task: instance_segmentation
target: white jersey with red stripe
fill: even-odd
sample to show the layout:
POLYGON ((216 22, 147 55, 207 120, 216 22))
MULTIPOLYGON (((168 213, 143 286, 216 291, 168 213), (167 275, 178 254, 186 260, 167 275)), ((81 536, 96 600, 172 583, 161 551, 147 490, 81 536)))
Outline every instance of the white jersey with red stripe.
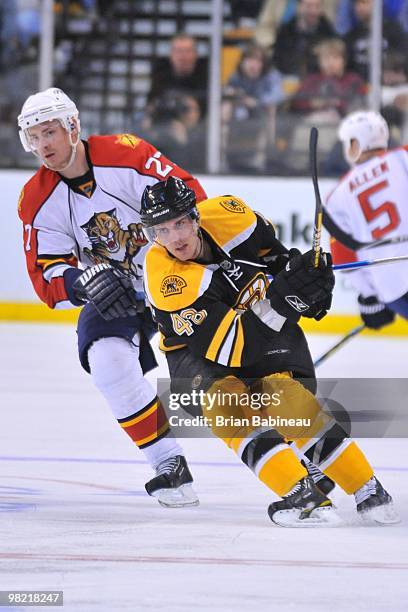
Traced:
POLYGON ((20 196, 19 213, 24 229, 24 245, 28 271, 35 290, 42 301, 52 308, 72 307, 63 274, 71 267, 87 267, 104 261, 131 276, 136 290, 143 291, 142 266, 147 246, 140 222, 140 200, 145 187, 172 175, 182 178, 196 193, 198 202, 206 198, 205 193, 197 180, 166 158, 150 144, 133 135, 123 134, 112 136, 91 136, 85 144, 88 162, 91 169, 90 181, 86 175, 82 184, 65 179, 59 174, 42 166, 24 187, 20 196))
MULTIPOLYGON (((343 177, 338 185, 327 198, 325 209, 331 220, 341 230, 338 234, 334 228, 329 228, 335 240, 331 241, 334 263, 341 263, 352 260, 371 260, 408 254, 408 243, 403 243, 352 251, 343 247, 338 243, 345 239, 341 232, 350 238, 360 242, 369 242, 408 234, 408 146, 388 151, 357 165, 343 177)), ((396 300, 408 291, 408 261, 373 266, 350 273, 351 282, 361 294, 366 296, 375 294, 382 301, 386 303, 396 300)))

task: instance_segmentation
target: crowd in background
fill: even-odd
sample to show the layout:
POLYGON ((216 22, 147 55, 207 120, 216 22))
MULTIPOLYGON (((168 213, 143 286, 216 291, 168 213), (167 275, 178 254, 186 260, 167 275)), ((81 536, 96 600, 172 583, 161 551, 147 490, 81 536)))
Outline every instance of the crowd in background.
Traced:
MULTIPOLYGON (((225 30, 221 92, 221 124, 222 171, 244 173, 297 174, 306 168, 308 135, 311 125, 318 125, 321 134, 322 170, 326 175, 337 176, 347 168, 336 142, 336 130, 340 120, 350 111, 369 106, 370 25, 374 0, 263 0, 246 2, 227 0, 230 28, 225 30)), ((159 55, 152 61, 143 108, 129 114, 128 129, 146 137, 171 158, 193 171, 204 171, 206 167, 207 101, 209 55, 200 51, 199 40, 181 28, 170 37, 167 56, 159 55)), ((0 6, 0 60, 2 84, 0 120, 3 127, 13 122, 20 102, 37 87, 38 44, 40 32, 39 0, 9 0, 0 6)), ((382 111, 388 122, 395 142, 406 141, 408 100, 408 0, 383 0, 382 111)), ((61 0, 54 3, 56 22, 56 42, 54 62, 56 84, 69 89, 77 66, 68 34, 64 28, 67 16, 78 19, 85 18, 93 25, 112 15, 121 0, 61 0)))

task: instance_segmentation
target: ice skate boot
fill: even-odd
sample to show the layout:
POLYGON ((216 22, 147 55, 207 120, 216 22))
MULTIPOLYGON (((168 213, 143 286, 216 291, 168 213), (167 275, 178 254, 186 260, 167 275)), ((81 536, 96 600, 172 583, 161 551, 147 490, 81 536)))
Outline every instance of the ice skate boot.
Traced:
POLYGON ((321 492, 327 495, 335 488, 335 482, 323 473, 316 465, 306 458, 301 461, 307 470, 309 475, 313 480, 313 482, 317 485, 321 492))
POLYGON ((194 506, 199 504, 198 498, 191 485, 193 479, 184 456, 178 455, 161 462, 156 469, 156 476, 146 483, 145 487, 148 494, 156 498, 161 505, 167 507, 177 507, 194 506))
POLYGON ((366 522, 376 523, 381 525, 400 523, 400 518, 394 507, 392 498, 374 475, 370 480, 354 493, 358 515, 366 522))
POLYGON ((331 500, 327 498, 315 484, 311 477, 305 477, 297 483, 293 489, 281 500, 270 504, 268 511, 270 519, 276 524, 285 527, 300 527, 333 526, 341 522, 334 510, 331 500))

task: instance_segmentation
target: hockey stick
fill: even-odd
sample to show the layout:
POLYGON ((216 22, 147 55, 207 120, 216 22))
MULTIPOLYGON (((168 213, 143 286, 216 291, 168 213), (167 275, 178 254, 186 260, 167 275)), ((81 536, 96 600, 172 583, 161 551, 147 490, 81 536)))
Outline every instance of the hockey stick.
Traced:
POLYGON ((384 238, 375 240, 368 242, 363 242, 356 239, 352 236, 341 229, 337 223, 333 219, 325 208, 323 208, 323 214, 322 223, 330 235, 347 248, 354 251, 359 251, 357 250, 396 244, 408 241, 408 235, 397 236, 390 238, 384 238))
POLYGON ((374 242, 365 243, 361 243, 361 246, 359 248, 363 249, 383 246, 388 245, 396 244, 408 241, 408 235, 401 235, 403 236, 398 236, 391 238, 373 241, 374 242))
POLYGON ((315 213, 313 233, 312 252, 312 267, 317 268, 319 263, 321 234, 323 214, 323 208, 318 184, 317 163, 317 153, 318 131, 317 127, 312 127, 310 132, 309 147, 309 151, 310 167, 314 190, 315 196, 315 213))
POLYGON ((342 264, 333 265, 333 271, 340 270, 355 269, 363 267, 376 265, 379 264, 390 263, 399 261, 408 260, 408 255, 403 255, 401 256, 392 257, 386 258, 377 259, 370 261, 366 260, 354 262, 350 262, 342 264))
POLYGON ((325 360, 335 352, 342 346, 352 338, 357 335, 367 327, 364 323, 354 328, 350 331, 341 339, 329 349, 314 362, 314 367, 316 368, 322 364, 325 360))

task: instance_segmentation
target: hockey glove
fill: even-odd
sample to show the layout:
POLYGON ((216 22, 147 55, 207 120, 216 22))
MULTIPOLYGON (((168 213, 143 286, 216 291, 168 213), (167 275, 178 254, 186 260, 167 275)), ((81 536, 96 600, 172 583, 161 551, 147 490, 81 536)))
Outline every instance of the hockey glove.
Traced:
POLYGON ((359 295, 358 300, 361 318, 367 327, 373 329, 379 329, 393 322, 395 318, 395 313, 390 310, 374 295, 365 298, 361 295, 359 295))
POLYGON ((144 302, 140 301, 136 299, 136 293, 130 278, 118 270, 108 264, 102 263, 86 269, 76 281, 73 286, 76 298, 84 302, 91 302, 102 317, 106 320, 110 320, 121 317, 133 316, 144 310, 144 302))
POLYGON ((286 253, 282 253, 271 255, 267 255, 261 258, 262 263, 264 263, 267 267, 267 271, 275 277, 281 270, 285 268, 289 260, 289 252, 286 253))
POLYGON ((280 314, 293 322, 297 322, 301 316, 312 318, 319 320, 324 317, 331 305, 332 293, 335 282, 332 266, 332 260, 330 254, 321 252, 319 259, 319 264, 317 268, 310 268, 311 250, 302 255, 297 249, 291 249, 289 253, 289 260, 285 268, 277 274, 267 292, 272 308, 280 314))

